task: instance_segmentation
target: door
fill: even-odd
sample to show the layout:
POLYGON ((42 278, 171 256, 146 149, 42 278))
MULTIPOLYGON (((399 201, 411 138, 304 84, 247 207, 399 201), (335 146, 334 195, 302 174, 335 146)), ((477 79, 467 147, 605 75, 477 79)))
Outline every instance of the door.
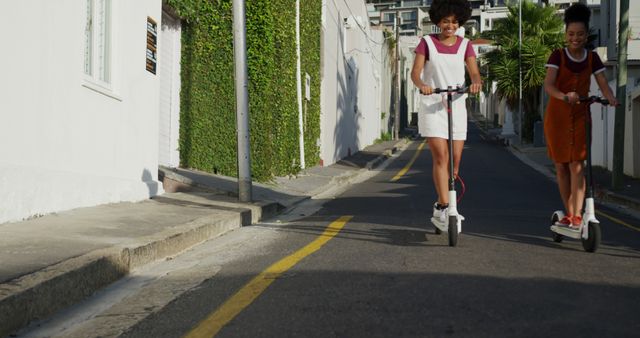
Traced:
POLYGON ((159 143, 159 164, 170 167, 179 167, 178 138, 179 137, 180 91, 180 63, 181 41, 181 25, 180 20, 163 10, 160 39, 159 58, 160 94, 159 143))

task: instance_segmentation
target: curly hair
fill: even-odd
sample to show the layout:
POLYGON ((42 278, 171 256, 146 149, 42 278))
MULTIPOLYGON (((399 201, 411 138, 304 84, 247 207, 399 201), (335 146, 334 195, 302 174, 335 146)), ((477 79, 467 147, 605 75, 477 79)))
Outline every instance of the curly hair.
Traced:
POLYGON ((571 23, 581 22, 584 23, 586 29, 590 28, 589 27, 589 23, 591 12, 587 6, 583 4, 579 3, 575 3, 566 10, 564 14, 564 20, 566 27, 571 23))
POLYGON ((433 0, 433 1, 429 10, 429 15, 430 19, 433 23, 437 24, 445 17, 452 15, 456 18, 461 27, 471 16, 472 11, 470 5, 467 0, 433 0))

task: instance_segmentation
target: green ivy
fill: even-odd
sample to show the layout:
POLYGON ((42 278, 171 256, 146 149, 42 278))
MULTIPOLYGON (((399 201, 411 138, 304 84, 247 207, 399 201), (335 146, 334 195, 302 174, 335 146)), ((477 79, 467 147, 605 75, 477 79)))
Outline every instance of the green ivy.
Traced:
MULTIPOLYGON (((237 148, 234 75, 232 0, 167 0, 168 4, 173 7, 183 20, 181 74, 182 81, 181 102, 180 138, 179 142, 181 166, 229 176, 237 176, 237 148)), ((261 0, 246 2, 246 28, 251 153, 252 175, 256 181, 266 181, 275 176, 282 176, 299 173, 299 132, 296 73, 295 7, 290 0, 261 0)), ((321 1, 313 0, 300 0, 301 21, 301 60, 303 86, 305 73, 311 76, 311 100, 304 103, 304 125, 305 161, 308 167, 319 163, 319 152, 317 141, 320 135, 320 57, 321 1)))

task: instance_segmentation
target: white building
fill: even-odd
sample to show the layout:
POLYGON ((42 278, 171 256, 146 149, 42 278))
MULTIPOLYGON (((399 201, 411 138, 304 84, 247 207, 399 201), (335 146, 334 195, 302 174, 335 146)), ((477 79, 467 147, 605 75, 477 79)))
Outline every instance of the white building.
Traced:
POLYGON ((383 83, 384 72, 388 71, 384 64, 388 61, 382 30, 370 29, 365 1, 329 1, 323 0, 321 48, 322 69, 321 74, 321 111, 320 156, 322 165, 329 165, 372 144, 380 135, 380 131, 383 130, 382 107, 385 101, 382 97, 384 92, 383 83))
MULTIPOLYGON (((623 170, 625 174, 634 177, 640 177, 640 33, 640 1, 629 1, 629 26, 631 34, 628 41, 627 58, 627 91, 625 113, 625 129, 624 160, 623 170)), ((606 76, 615 95, 617 84, 617 49, 619 21, 619 0, 582 0, 591 8, 593 15, 591 26, 599 35, 597 51, 607 67, 606 76)), ((594 141, 593 142, 593 163, 611 170, 613 166, 613 157, 615 108, 605 108, 595 105, 592 108, 594 141)), ((594 94, 599 94, 599 89, 593 79, 591 91, 594 94)))
POLYGON ((487 1, 485 5, 481 7, 479 22, 479 26, 480 32, 494 29, 494 21, 502 19, 507 18, 509 13, 508 8, 504 1, 497 1, 491 2, 487 1))
POLYGON ((16 221, 58 211, 113 202, 142 200, 163 192, 157 176, 160 155, 164 157, 166 164, 175 163, 176 134, 169 130, 178 119, 164 115, 164 140, 159 136, 160 112, 176 112, 177 98, 161 103, 161 89, 176 95, 179 84, 176 59, 179 55, 179 25, 169 28, 178 35, 161 34, 163 13, 161 0, 112 0, 64 1, 33 0, 29 1, 9 1, 4 4, 0 24, 0 39, 3 43, 3 50, 0 54, 2 69, 0 112, 3 121, 0 127, 0 223, 16 221), (172 44, 171 53, 164 49, 163 44, 172 44), (164 144, 165 154, 159 154, 159 144, 164 144))

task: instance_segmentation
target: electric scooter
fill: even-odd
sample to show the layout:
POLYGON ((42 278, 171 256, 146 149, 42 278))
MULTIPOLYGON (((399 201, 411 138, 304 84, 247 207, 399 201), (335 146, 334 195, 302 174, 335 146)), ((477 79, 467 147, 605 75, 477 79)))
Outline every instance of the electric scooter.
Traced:
POLYGON ((455 188, 453 149, 453 129, 452 108, 453 94, 464 94, 467 88, 459 86, 455 87, 450 86, 445 89, 438 88, 434 88, 434 93, 438 94, 443 93, 447 93, 448 136, 449 160, 449 203, 447 211, 447 222, 442 222, 432 216, 431 221, 436 229, 436 234, 447 231, 448 235, 449 246, 456 246, 458 241, 458 236, 461 231, 464 217, 458 213, 457 206, 457 196, 455 188))
POLYGON ((608 105, 609 101, 603 98, 595 96, 581 97, 579 101, 587 104, 585 125, 586 125, 587 164, 586 171, 586 194, 584 210, 582 217, 582 222, 578 228, 573 228, 557 224, 557 222, 565 216, 564 212, 560 210, 553 212, 551 219, 551 228, 553 241, 559 243, 566 237, 581 240, 584 250, 588 252, 594 252, 598 249, 601 239, 601 230, 598 221, 595 216, 595 211, 593 181, 592 173, 591 144, 592 135, 591 134, 592 125, 590 109, 590 105, 594 103, 599 103, 603 105, 608 105))

